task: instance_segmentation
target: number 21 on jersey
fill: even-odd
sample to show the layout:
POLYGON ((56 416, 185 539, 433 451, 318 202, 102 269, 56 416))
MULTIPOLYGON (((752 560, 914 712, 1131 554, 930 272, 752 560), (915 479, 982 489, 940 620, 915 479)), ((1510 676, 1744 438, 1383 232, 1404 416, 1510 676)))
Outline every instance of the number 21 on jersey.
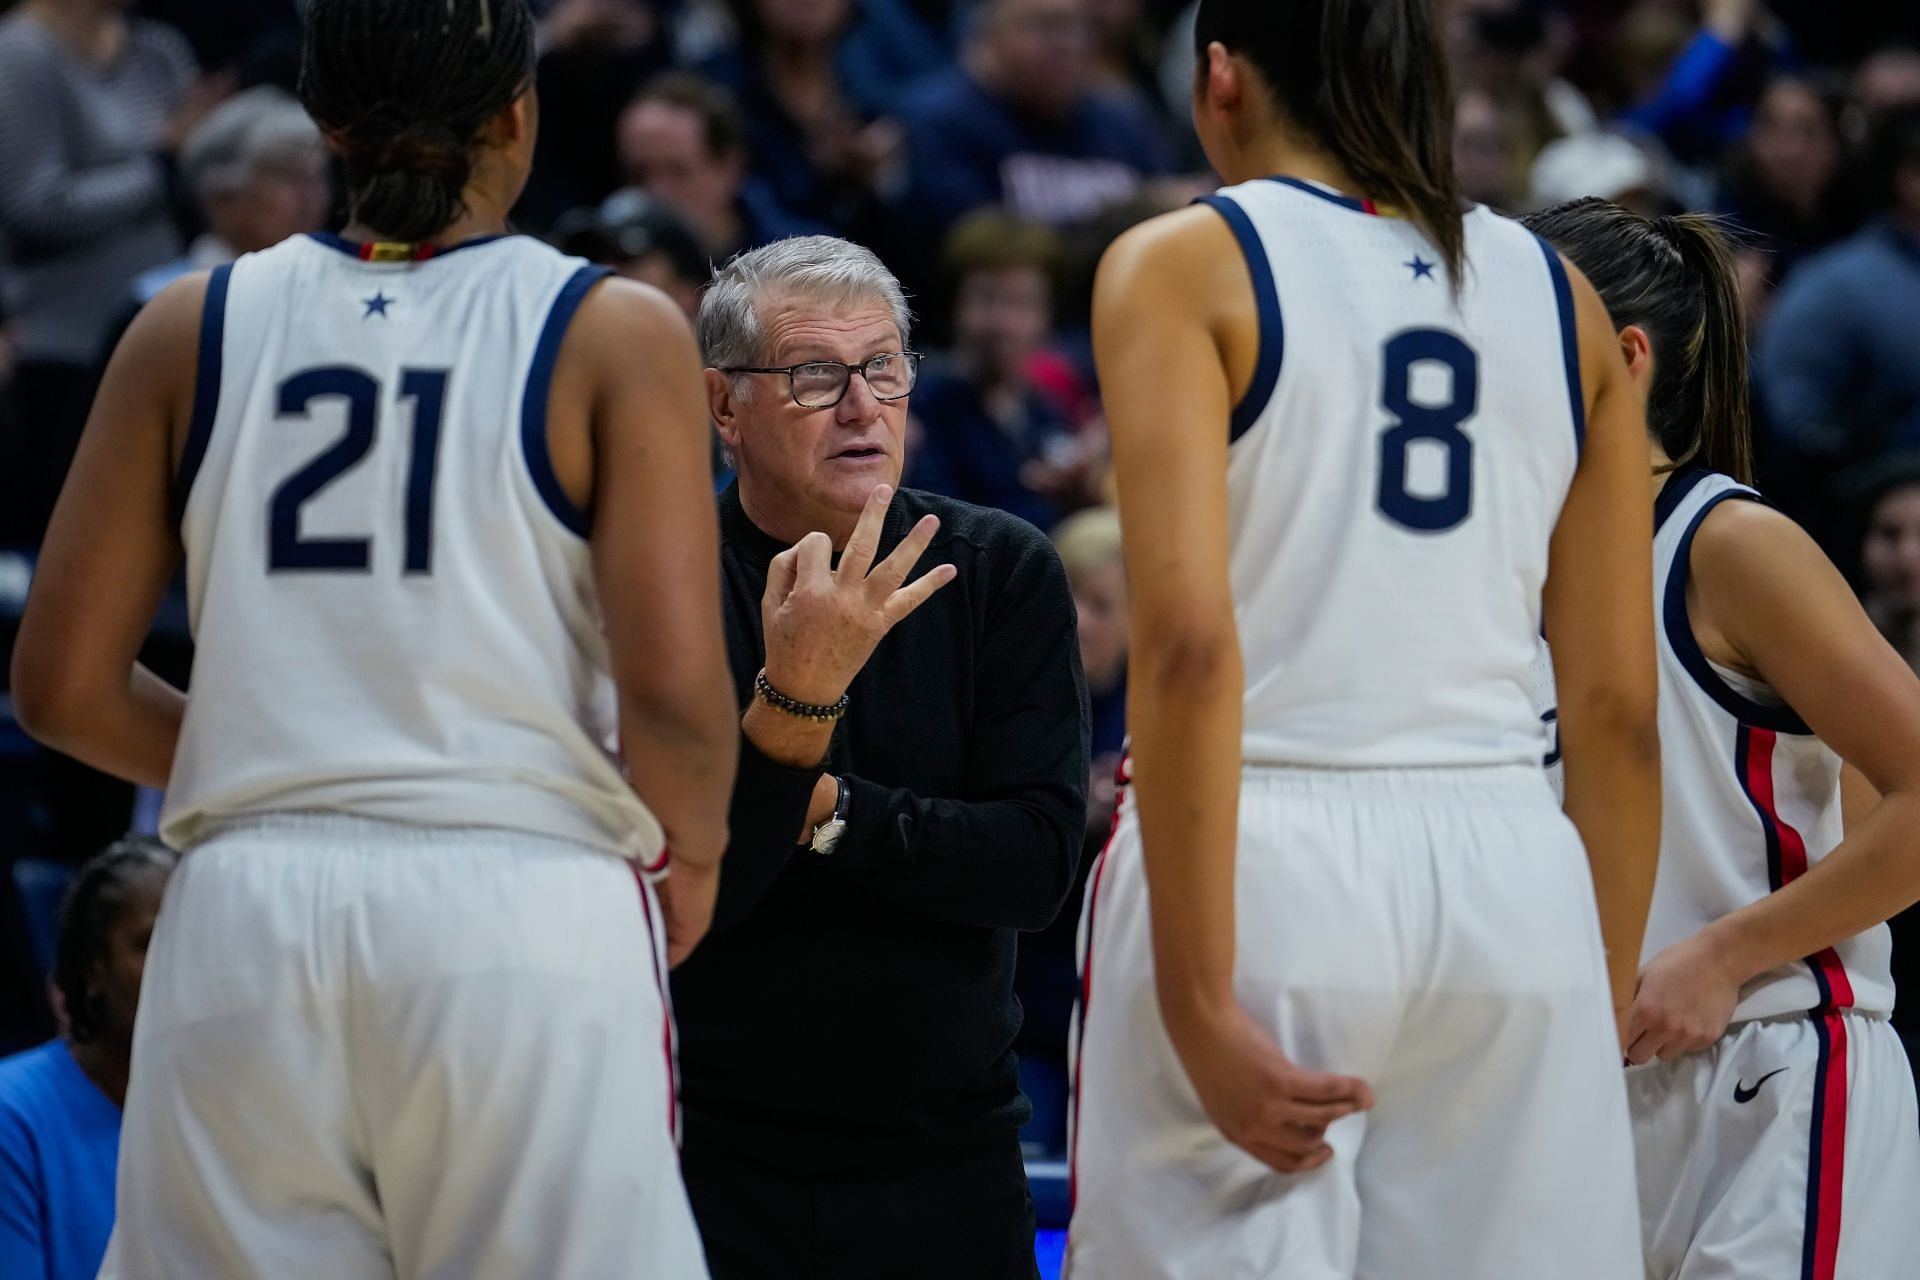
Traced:
POLYGON ((1417 533, 1439 533, 1457 527, 1470 516, 1472 501, 1472 439, 1460 428, 1476 412, 1478 395, 1478 358, 1472 347, 1455 334, 1439 329, 1412 329, 1396 335, 1384 345, 1382 405, 1393 421, 1378 439, 1380 451, 1376 506, 1385 519, 1417 533), (1445 484, 1437 493, 1415 494, 1408 486, 1409 459, 1416 442, 1429 442, 1444 451, 1445 484), (1443 366, 1450 384, 1444 399, 1416 398, 1416 368, 1424 364, 1443 366))
MULTIPOLYGON (((278 419, 309 419, 315 402, 333 398, 345 402, 346 431, 332 444, 282 481, 269 500, 268 571, 366 572, 370 569, 372 537, 304 537, 300 530, 302 507, 364 460, 375 445, 384 411, 380 381, 364 370, 346 366, 328 366, 303 371, 282 382, 275 393, 278 419)), ((410 575, 431 573, 433 491, 440 429, 449 370, 402 370, 398 401, 412 403, 412 435, 405 494, 404 529, 404 572, 410 575)))

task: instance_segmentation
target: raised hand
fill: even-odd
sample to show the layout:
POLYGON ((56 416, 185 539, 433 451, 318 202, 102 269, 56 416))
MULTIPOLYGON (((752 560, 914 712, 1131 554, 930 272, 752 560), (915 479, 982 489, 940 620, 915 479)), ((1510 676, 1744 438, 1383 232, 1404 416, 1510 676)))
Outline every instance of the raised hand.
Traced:
POLYGON ((835 569, 828 535, 813 532, 772 560, 762 604, 768 683, 785 696, 810 704, 832 704, 845 692, 882 637, 956 576, 952 564, 938 565, 910 584, 902 585, 929 546, 939 523, 935 516, 924 517, 884 561, 873 563, 893 489, 883 484, 873 491, 835 569))

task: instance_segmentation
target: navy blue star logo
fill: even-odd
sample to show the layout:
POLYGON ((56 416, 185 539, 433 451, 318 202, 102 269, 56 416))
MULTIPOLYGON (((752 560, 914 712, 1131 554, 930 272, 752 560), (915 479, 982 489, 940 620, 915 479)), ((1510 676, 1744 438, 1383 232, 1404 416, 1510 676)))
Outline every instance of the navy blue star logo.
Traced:
POLYGON ((361 300, 366 309, 363 319, 372 317, 377 314, 385 318, 388 313, 387 309, 396 299, 385 296, 382 292, 377 291, 373 297, 361 300))
POLYGON ((1436 264, 1424 260, 1416 253, 1411 261, 1401 264, 1412 270, 1414 280, 1431 278, 1436 264))

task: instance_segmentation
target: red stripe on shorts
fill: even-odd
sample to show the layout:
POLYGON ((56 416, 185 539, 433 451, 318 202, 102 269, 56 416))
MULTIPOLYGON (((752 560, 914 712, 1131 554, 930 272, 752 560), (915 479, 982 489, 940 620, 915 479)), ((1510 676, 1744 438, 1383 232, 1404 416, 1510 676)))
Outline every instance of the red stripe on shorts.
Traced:
POLYGON ((1070 1142, 1068 1155, 1069 1209, 1077 1202, 1077 1149, 1080 1126, 1079 1113, 1086 1027, 1089 1014, 1092 987, 1096 917, 1099 888, 1119 825, 1130 775, 1130 760, 1124 753, 1116 770, 1116 803, 1109 834, 1096 861, 1086 907, 1087 916, 1085 957, 1081 976, 1080 1011, 1070 1103, 1070 1142))
POLYGON ((656 938, 651 895, 644 877, 647 872, 637 864, 631 863, 648 934, 648 952, 662 1004, 662 1049, 666 1067, 667 1093, 667 1112, 670 1136, 678 1143, 678 1107, 675 1032, 668 989, 660 958, 660 945, 656 938))

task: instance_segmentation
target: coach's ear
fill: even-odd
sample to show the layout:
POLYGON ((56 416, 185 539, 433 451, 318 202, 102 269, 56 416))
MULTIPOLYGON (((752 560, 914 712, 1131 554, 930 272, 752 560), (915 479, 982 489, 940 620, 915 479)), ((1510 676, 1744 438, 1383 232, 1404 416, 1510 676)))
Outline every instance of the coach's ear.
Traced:
POLYGON ((723 444, 731 451, 736 450, 739 442, 738 410, 736 402, 739 394, 733 377, 711 367, 704 371, 710 416, 723 444))

